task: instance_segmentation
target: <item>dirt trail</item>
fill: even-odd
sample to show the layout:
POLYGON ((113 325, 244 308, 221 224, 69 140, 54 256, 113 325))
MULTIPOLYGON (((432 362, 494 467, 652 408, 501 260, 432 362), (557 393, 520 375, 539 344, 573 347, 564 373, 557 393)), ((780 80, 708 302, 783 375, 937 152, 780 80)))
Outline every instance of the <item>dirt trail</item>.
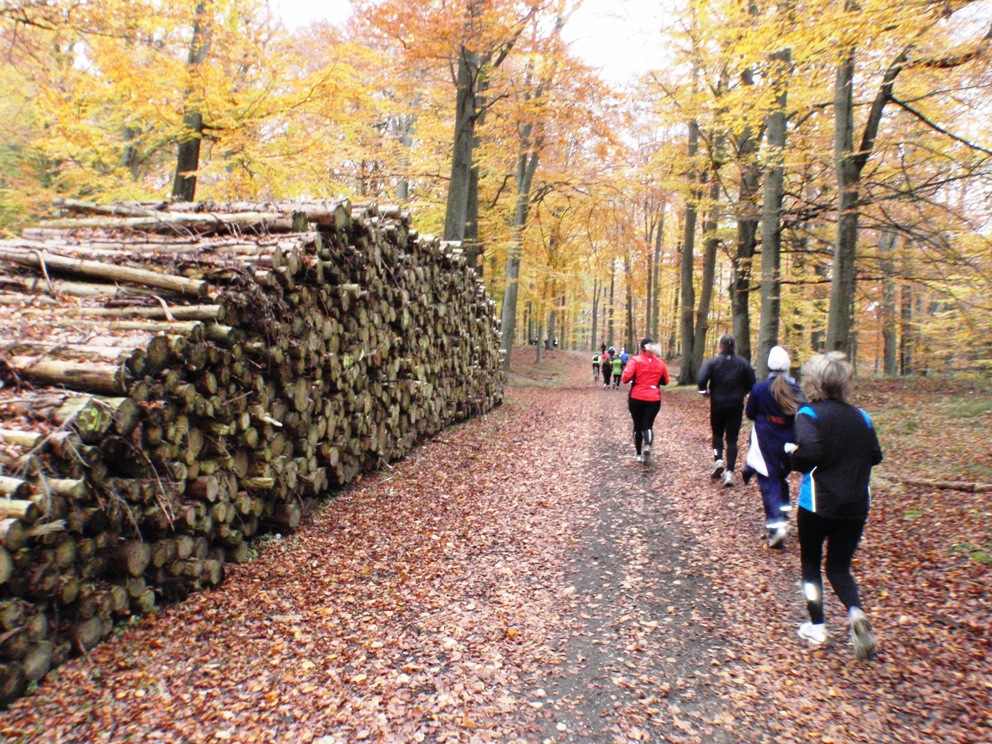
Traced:
MULTIPOLYGON (((725 489, 707 478, 706 405, 690 390, 667 390, 656 428, 656 462, 648 469, 633 461, 625 392, 594 387, 583 356, 559 353, 541 370, 525 364, 502 409, 446 432, 406 459, 361 482, 314 514, 296 535, 263 546, 256 561, 232 569, 225 585, 143 619, 90 654, 52 673, 37 691, 0 716, 0 735, 10 742, 398 742, 546 742, 983 741, 981 714, 973 701, 922 713, 905 671, 886 661, 885 622, 881 623, 879 664, 855 667, 843 640, 817 652, 805 648, 794 635, 802 615, 795 544, 778 553, 762 546, 760 499, 754 487, 725 489), (971 715, 970 738, 955 738, 958 722, 971 715)), ((828 623, 839 609, 828 603, 828 623)))

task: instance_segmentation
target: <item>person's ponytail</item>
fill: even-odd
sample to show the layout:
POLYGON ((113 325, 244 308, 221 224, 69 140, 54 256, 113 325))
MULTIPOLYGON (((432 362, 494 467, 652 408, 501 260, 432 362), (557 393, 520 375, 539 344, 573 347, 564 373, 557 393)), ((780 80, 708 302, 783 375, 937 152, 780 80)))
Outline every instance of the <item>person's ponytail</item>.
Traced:
POLYGON ((771 392, 775 401, 786 416, 794 416, 798 410, 798 404, 793 390, 784 373, 775 376, 771 386, 771 392))

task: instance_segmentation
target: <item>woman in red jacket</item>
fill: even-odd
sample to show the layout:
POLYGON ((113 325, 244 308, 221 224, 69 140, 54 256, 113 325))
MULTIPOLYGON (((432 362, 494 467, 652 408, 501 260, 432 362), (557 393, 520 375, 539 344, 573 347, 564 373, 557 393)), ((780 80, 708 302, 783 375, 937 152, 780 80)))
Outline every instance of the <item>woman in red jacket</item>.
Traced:
POLYGON ((669 374, 666 366, 660 358, 659 350, 650 338, 644 338, 640 345, 641 353, 629 359, 620 380, 624 383, 632 382, 628 403, 633 422, 634 438, 637 462, 650 463, 653 436, 653 423, 660 409, 660 386, 669 384, 669 374))

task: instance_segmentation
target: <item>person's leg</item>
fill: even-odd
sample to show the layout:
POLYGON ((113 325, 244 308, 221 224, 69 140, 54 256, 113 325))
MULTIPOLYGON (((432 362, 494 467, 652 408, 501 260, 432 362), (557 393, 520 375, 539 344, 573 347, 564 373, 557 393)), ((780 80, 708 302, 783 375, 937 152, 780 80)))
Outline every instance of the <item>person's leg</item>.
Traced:
POLYGON ((738 452, 738 441, 743 419, 743 407, 736 407, 727 410, 724 415, 726 443, 726 448, 725 469, 732 472, 735 468, 738 452))
POLYGON ((660 409, 660 401, 651 402, 645 401, 641 401, 642 415, 640 424, 643 432, 645 461, 648 463, 652 454, 653 444, 653 423, 660 409))
POLYGON ((632 398, 628 398, 628 408, 632 418, 635 449, 638 456, 642 455, 643 431, 642 425, 643 417, 643 410, 641 406, 642 402, 632 398))
POLYGON ((724 446, 724 433, 726 425, 723 409, 711 406, 710 419, 714 460, 723 460, 724 446))
POLYGON ((847 609, 851 625, 851 633, 856 657, 861 660, 870 660, 876 657, 876 644, 873 636, 871 624, 862 608, 857 584, 849 569, 864 529, 864 522, 839 521, 833 524, 827 542, 826 573, 835 592, 847 609))
POLYGON ((787 477, 781 476, 779 479, 780 484, 779 488, 780 502, 779 507, 782 518, 786 524, 788 524, 792 509, 790 497, 790 489, 787 477))
POLYGON ((646 441, 653 442, 653 424, 660 410, 661 404, 659 400, 654 402, 644 402, 644 417, 642 423, 646 441))
POLYGON ((827 540, 826 573, 834 592, 847 609, 861 606, 858 586, 850 570, 851 564, 863 532, 864 521, 835 521, 831 526, 827 540))
POLYGON ((779 487, 780 489, 780 485, 777 478, 764 476, 759 473, 757 474, 758 484, 762 495, 763 505, 766 517, 766 527, 769 531, 774 530, 781 520, 779 487))
POLYGON ((806 509, 801 508, 798 513, 797 524, 800 547, 801 573, 804 594, 811 623, 822 626, 824 622, 823 601, 823 586, 821 568, 824 541, 826 537, 826 521, 806 509))

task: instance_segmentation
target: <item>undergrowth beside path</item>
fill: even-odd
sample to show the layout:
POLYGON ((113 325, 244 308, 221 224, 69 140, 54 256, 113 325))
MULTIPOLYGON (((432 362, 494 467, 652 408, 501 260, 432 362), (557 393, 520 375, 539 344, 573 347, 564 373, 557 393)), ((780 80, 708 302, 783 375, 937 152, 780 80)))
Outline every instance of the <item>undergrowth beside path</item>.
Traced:
POLYGON ((231 570, 225 585, 142 619, 90 654, 64 665, 0 717, 0 733, 8 742, 493 742, 991 742, 989 601, 992 570, 982 557, 992 533, 989 494, 929 490, 903 482, 907 475, 954 478, 953 453, 972 447, 966 477, 979 481, 992 456, 969 422, 983 422, 981 405, 957 403, 925 384, 869 383, 858 390, 878 426, 887 460, 877 470, 874 511, 854 567, 880 642, 877 663, 856 664, 839 622, 843 611, 831 598, 826 611, 834 642, 812 651, 795 634, 804 614, 795 541, 776 553, 761 543, 761 501, 756 486, 725 489, 708 478, 707 408, 692 389, 666 389, 656 429, 656 462, 648 469, 633 462, 625 393, 593 385, 586 356, 554 352, 541 368, 518 358, 503 408, 449 430, 405 459, 361 481, 310 517, 297 534, 261 546, 257 560, 231 570), (898 430, 901 410, 912 410, 921 422, 898 430))

